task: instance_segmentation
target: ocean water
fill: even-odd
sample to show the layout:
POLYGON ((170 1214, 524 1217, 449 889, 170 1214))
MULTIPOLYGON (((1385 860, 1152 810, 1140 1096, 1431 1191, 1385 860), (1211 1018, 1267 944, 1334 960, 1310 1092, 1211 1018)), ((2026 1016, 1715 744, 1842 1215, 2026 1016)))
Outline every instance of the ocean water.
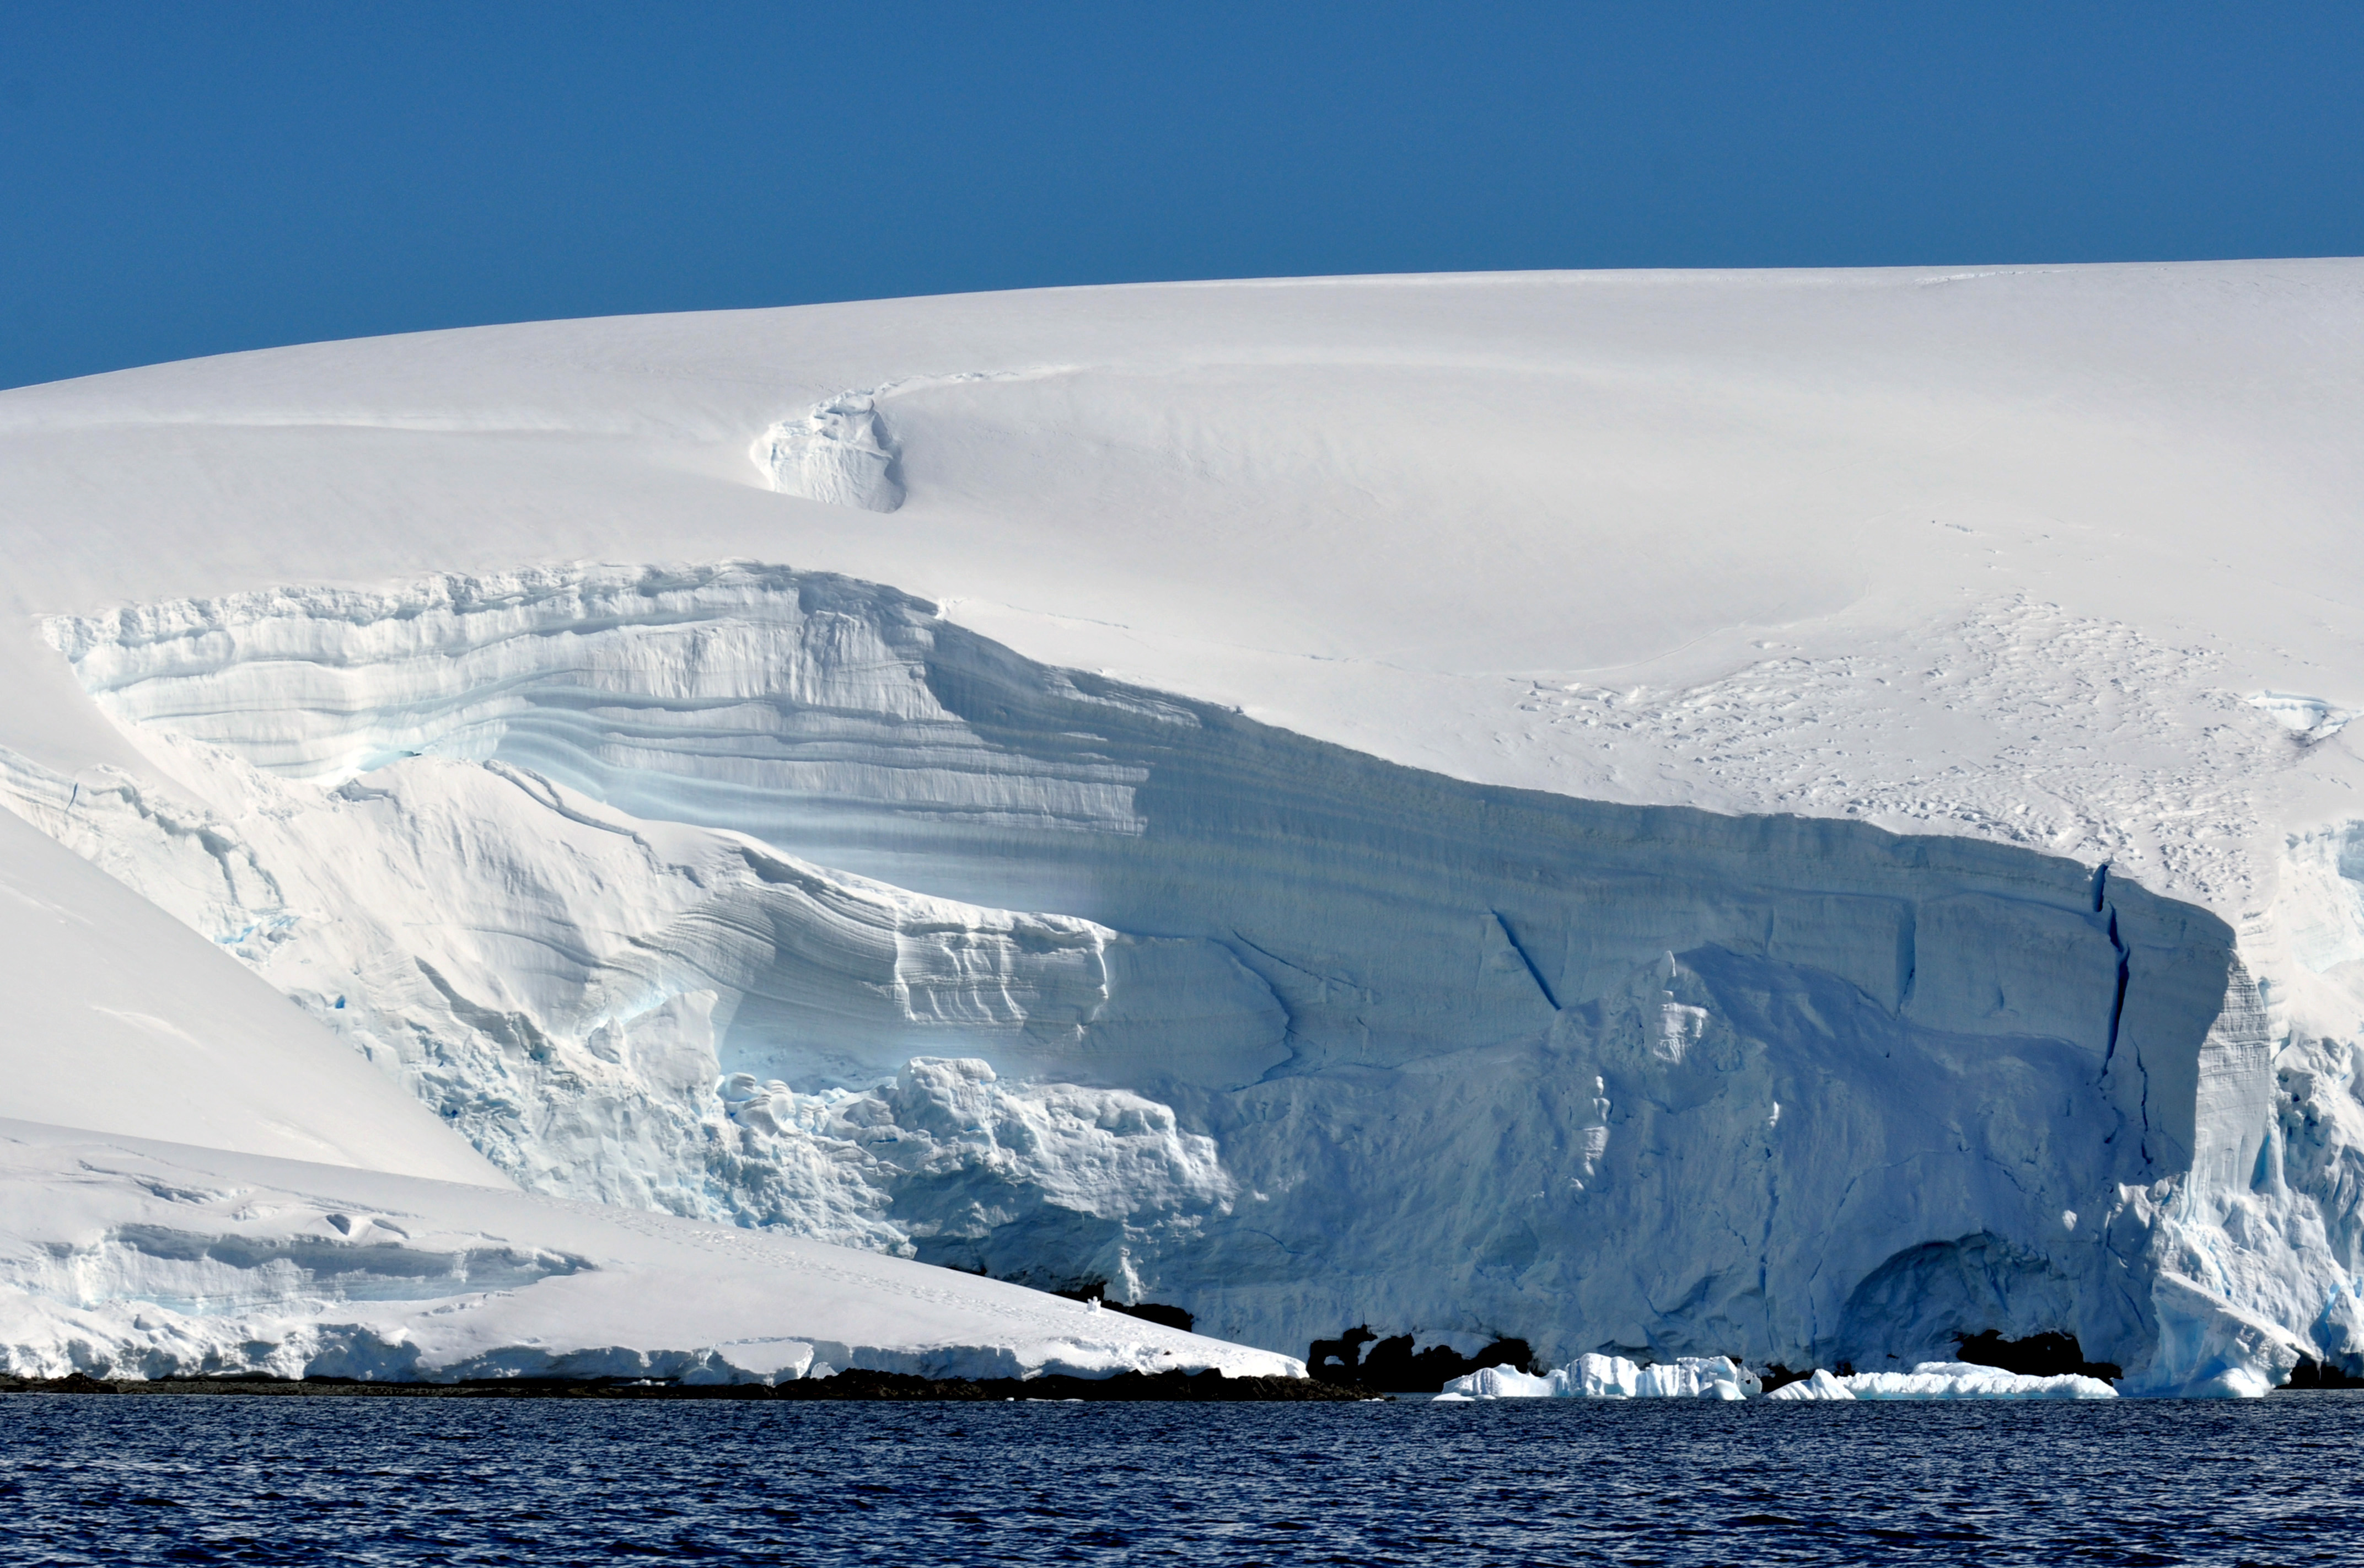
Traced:
POLYGON ((779 1563, 2364 1563, 2357 1462, 2364 1456, 2364 1395, 2322 1392, 2240 1403, 1712 1405, 1684 1401, 1223 1406, 1011 1403, 986 1405, 0 1396, 0 1563, 577 1563, 631 1560, 779 1563))

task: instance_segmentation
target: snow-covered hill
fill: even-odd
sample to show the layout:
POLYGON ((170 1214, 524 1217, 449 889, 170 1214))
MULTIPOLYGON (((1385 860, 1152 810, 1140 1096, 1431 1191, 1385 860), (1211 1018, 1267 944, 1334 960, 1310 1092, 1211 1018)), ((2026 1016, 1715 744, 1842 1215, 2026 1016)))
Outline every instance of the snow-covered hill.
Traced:
POLYGON ((658 1209, 1190 1308, 1210 1331, 1290 1351, 1355 1323, 1455 1341, 1518 1335, 1556 1361, 1593 1350, 1790 1362, 1946 1358, 1961 1333, 2068 1331, 2141 1390, 2196 1389, 2311 1355, 2362 1364, 2364 915, 2347 713, 2358 705, 2364 263, 2314 262, 1939 273, 1544 275, 1109 289, 497 328, 242 355, 1 395, 0 799, 0 874, 23 906, 3 1113, 41 1122, 658 1209))

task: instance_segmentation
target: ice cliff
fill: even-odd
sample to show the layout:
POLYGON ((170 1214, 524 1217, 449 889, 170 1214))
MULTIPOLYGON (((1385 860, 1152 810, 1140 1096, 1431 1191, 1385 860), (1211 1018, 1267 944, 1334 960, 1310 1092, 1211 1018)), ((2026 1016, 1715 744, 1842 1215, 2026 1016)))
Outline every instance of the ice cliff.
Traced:
MULTIPOLYGON (((7 804, 233 953, 351 1041, 529 1190, 811 1235, 1048 1286, 1107 1281, 1121 1298, 1182 1304, 1209 1333, 1289 1347, 1351 1324, 1522 1336, 1553 1362, 1594 1351, 1807 1365, 1945 1360, 1963 1334, 2068 1332, 2138 1392, 2236 1391, 2309 1356, 2364 1358, 2356 1272, 2364 1217, 2364 1127, 2352 1047, 2288 1036, 2221 917, 2078 861, 1966 838, 1902 836, 1845 820, 1619 805, 1455 781, 1270 728, 1227 708, 1027 661, 890 587, 737 562, 439 577, 387 593, 294 587, 50 620, 50 641, 153 767, 63 773, 5 753, 7 804)), ((2345 849, 2327 848, 2325 875, 2352 887, 2345 849)))

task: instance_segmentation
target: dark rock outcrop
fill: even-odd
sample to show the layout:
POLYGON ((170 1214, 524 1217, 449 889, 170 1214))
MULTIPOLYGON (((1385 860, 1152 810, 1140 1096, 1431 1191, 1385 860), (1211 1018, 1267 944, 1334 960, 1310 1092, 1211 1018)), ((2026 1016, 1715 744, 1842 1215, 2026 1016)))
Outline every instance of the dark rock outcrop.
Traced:
POLYGON ((1960 1338, 1958 1359, 1970 1363, 1995 1367, 2016 1373, 2035 1376, 2078 1374, 2113 1383, 2122 1376, 2122 1369, 2115 1363, 2087 1362, 2075 1335, 2046 1331, 2014 1340, 2004 1340, 1993 1329, 1960 1338))
POLYGON ((1436 1393, 1450 1380, 1487 1367, 1508 1365, 1531 1373, 1542 1372, 1526 1340, 1502 1338, 1466 1357, 1441 1345, 1415 1352, 1412 1335, 1381 1339, 1366 1325, 1349 1329, 1337 1339, 1313 1341, 1306 1360, 1310 1378, 1328 1383, 1403 1393, 1436 1393))

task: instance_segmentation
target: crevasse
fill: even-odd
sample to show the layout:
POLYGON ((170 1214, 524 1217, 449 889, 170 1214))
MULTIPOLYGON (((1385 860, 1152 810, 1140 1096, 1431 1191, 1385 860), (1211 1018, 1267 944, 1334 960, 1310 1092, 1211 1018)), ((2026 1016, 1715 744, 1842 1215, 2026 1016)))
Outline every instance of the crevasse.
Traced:
POLYGON ((2312 1356, 2357 1357, 2358 1116, 2349 1047, 2282 1036, 2222 920, 2068 861, 1959 839, 1897 837, 1852 822, 1613 806, 1458 783, 1299 738, 1215 707, 1028 662, 890 588, 730 562, 702 569, 559 568, 373 594, 293 589, 52 622, 52 641, 170 783, 6 769, 14 807, 214 937, 405 1080, 507 1170, 538 1189, 785 1228, 1048 1284, 1089 1281, 1191 1309, 1205 1331, 1290 1346, 1348 1323, 1522 1335, 1555 1362, 1600 1349, 1804 1364, 1946 1358, 1960 1334, 2068 1331, 2141 1391, 2235 1390, 2312 1356))

